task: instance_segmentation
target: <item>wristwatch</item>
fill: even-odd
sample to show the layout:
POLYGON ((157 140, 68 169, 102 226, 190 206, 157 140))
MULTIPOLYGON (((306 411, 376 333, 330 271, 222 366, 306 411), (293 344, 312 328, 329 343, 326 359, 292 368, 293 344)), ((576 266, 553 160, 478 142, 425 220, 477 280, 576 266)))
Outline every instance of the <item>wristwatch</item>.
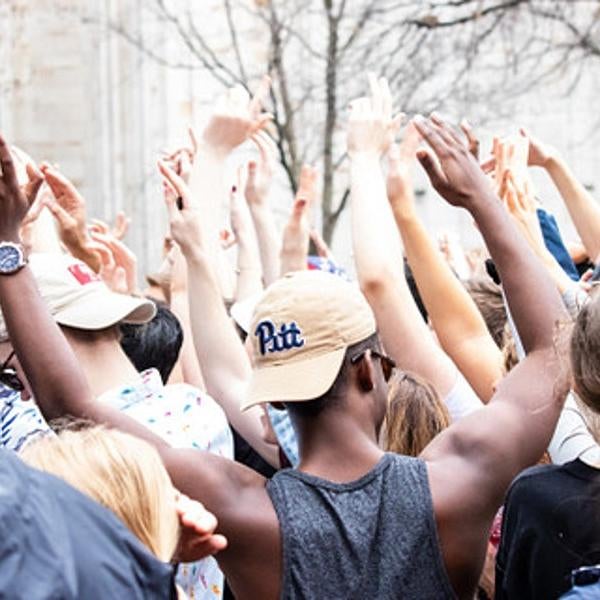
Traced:
POLYGON ((5 241, 0 243, 0 275, 10 275, 15 273, 24 267, 27 263, 23 246, 21 244, 5 241))

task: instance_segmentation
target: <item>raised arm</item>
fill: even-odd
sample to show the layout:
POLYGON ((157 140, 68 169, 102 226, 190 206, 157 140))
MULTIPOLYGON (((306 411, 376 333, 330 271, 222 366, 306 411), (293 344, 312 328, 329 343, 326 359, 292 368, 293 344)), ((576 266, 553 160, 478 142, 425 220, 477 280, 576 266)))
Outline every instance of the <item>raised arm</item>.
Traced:
MULTIPOLYGON (((40 408, 47 419, 70 415, 115 427, 144 439, 156 447, 176 488, 193 499, 200 501, 219 518, 221 531, 229 538, 229 547, 219 558, 222 568, 235 575, 229 567, 240 563, 240 555, 246 558, 248 569, 257 568, 248 549, 258 544, 258 555, 263 557, 272 554, 275 569, 279 554, 279 536, 276 517, 264 487, 264 478, 234 462, 211 454, 192 450, 173 449, 142 425, 108 405, 94 401, 82 371, 69 345, 51 316, 39 293, 32 272, 25 266, 12 275, 0 275, 0 304, 11 342, 23 367, 40 408)), ((19 190, 10 156, 4 140, 0 137, 0 165, 2 169, 0 180, 0 241, 19 243, 19 228, 29 206, 25 195, 19 190)), ((196 554, 179 556, 184 560, 196 560, 223 548, 222 540, 215 540, 215 544, 197 544, 196 554)), ((191 525, 204 541, 214 528, 214 519, 204 537, 198 523, 189 523, 183 517, 181 523, 185 529, 191 525)))
POLYGON ((411 169, 419 139, 416 130, 410 125, 401 146, 392 148, 390 152, 387 189, 391 207, 403 240, 407 258, 422 298, 441 346, 461 371, 482 400, 487 402, 493 395, 494 386, 502 377, 502 353, 490 335, 483 318, 471 297, 451 269, 438 248, 428 234, 417 214, 414 199, 411 169))
POLYGON ((245 195, 257 235, 262 266, 263 282, 266 287, 280 277, 280 255, 281 237, 276 225, 273 213, 269 201, 269 196, 273 175, 276 152, 275 144, 266 132, 262 131, 251 137, 259 152, 259 161, 251 160, 248 165, 248 176, 245 188, 245 195))
POLYGON ((484 559, 490 525, 510 482, 521 470, 539 459, 547 446, 558 418, 568 387, 566 371, 561 364, 555 338, 555 326, 567 316, 553 282, 517 231, 513 222, 492 190, 489 181, 462 141, 450 127, 438 120, 418 119, 415 125, 434 152, 419 152, 418 157, 437 191, 450 203, 467 209, 476 221, 501 277, 509 306, 527 354, 526 358, 504 379, 487 407, 454 424, 431 443, 422 455, 428 462, 430 484, 444 559, 455 590, 460 597, 470 594, 475 588, 484 559))
POLYGON ((457 376, 457 368, 435 342, 412 298, 404 277, 401 242, 390 206, 387 200, 385 183, 380 163, 382 155, 387 151, 399 125, 399 120, 392 121, 392 104, 387 82, 372 82, 372 98, 354 101, 351 108, 348 136, 348 151, 351 162, 350 172, 351 182, 352 232, 354 257, 359 283, 375 314, 380 334, 386 350, 402 369, 419 374, 434 385, 441 397, 445 397, 454 386, 457 376))
POLYGON ((522 133, 528 137, 530 145, 529 160, 529 165, 543 167, 548 173, 559 192, 568 210, 575 227, 590 258, 595 262, 600 254, 600 207, 591 195, 579 181, 568 165, 555 148, 545 145, 523 130, 522 133))
POLYGON ((167 204, 173 238, 179 245, 187 262, 190 314, 194 343, 208 393, 221 405, 231 424, 246 441, 272 465, 278 466, 278 448, 263 441, 259 407, 242 413, 240 407, 251 372, 250 361, 225 308, 210 257, 203 244, 200 211, 191 199, 191 192, 182 179, 164 163, 159 163, 161 172, 183 203, 183 209, 178 209, 173 195, 168 199, 167 204))

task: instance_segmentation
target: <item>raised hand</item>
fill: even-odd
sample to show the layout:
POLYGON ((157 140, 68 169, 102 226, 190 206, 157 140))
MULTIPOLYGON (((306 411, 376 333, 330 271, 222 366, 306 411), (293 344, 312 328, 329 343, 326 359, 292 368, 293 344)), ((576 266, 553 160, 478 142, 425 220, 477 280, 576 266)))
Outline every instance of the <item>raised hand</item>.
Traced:
POLYGON ((230 89, 226 95, 219 101, 202 135, 202 140, 206 146, 220 154, 227 154, 263 128, 271 120, 271 115, 261 113, 263 103, 267 96, 270 86, 270 79, 267 75, 260 83, 256 93, 252 99, 244 88, 238 85, 230 89))
POLYGON ((265 131, 260 131, 251 137, 259 152, 259 161, 252 160, 248 164, 248 170, 245 191, 245 196, 246 200, 251 207, 264 205, 267 200, 272 181, 275 161, 276 151, 275 143, 265 131))
POLYGON ((414 125, 408 124, 402 144, 393 144, 388 153, 387 196, 394 209, 398 209, 398 214, 409 216, 415 213, 413 192, 412 169, 415 159, 418 146, 420 142, 420 136, 414 125))
POLYGON ((386 153, 393 142, 402 121, 403 115, 393 116, 393 106, 391 93, 386 79, 382 78, 378 80, 371 74, 369 80, 371 92, 371 97, 357 99, 351 103, 347 139, 348 152, 351 157, 360 154, 365 154, 379 157, 386 153))
POLYGON ((528 162, 529 166, 547 167, 549 162, 556 156, 556 151, 553 147, 543 143, 539 139, 535 138, 525 129, 521 127, 520 134, 528 139, 529 145, 528 162))
POLYGON ((440 195, 453 205, 469 208, 478 200, 484 197, 494 196, 490 183, 477 161, 470 152, 466 144, 455 131, 438 117, 433 116, 428 119, 421 117, 416 117, 413 122, 417 130, 432 150, 421 150, 416 154, 419 161, 427 173, 433 186, 440 195))
POLYGON ((315 168, 309 165, 303 165, 300 176, 298 189, 290 218, 284 229, 281 253, 281 274, 283 275, 289 272, 307 269, 307 258, 310 240, 310 228, 309 219, 310 209, 316 198, 317 193, 316 188, 318 172, 315 168))
POLYGON ((167 164, 163 161, 159 161, 158 166, 163 179, 171 192, 164 196, 169 216, 171 234, 173 239, 180 247, 184 255, 203 250, 203 242, 199 211, 192 203, 190 189, 180 176, 167 164))
POLYGON ((38 182, 35 195, 29 194, 20 188, 13 160, 9 148, 4 140, 0 135, 0 166, 1 170, 0 185, 0 241, 20 242, 19 230, 42 182, 38 182))
POLYGON ((45 162, 41 167, 41 170, 54 198, 48 202, 47 206, 55 218, 59 228, 59 234, 64 245, 73 256, 85 262, 94 270, 98 272, 101 266, 101 259, 95 248, 87 229, 87 220, 85 200, 79 193, 73 184, 57 169, 45 162))
POLYGON ((94 247, 99 251, 98 245, 102 246, 110 251, 115 268, 119 273, 119 278, 124 273, 125 284, 124 289, 118 290, 123 293, 134 294, 137 292, 137 257, 125 244, 109 233, 108 234, 91 231, 91 236, 96 245, 94 247))

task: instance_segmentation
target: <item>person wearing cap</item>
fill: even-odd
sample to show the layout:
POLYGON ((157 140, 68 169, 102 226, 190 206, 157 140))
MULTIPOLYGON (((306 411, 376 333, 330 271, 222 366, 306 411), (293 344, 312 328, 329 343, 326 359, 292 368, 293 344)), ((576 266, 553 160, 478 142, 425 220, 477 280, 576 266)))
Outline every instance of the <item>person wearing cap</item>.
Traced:
MULTIPOLYGON (((86 264, 68 255, 48 254, 32 254, 29 258, 29 267, 33 273, 42 296, 55 320, 61 327, 74 350, 98 401, 107 403, 143 423, 174 446, 208 450, 227 459, 233 458, 231 431, 223 411, 211 397, 196 388, 185 384, 163 385, 159 372, 154 367, 139 374, 122 349, 119 340, 119 323, 145 324, 157 314, 154 303, 144 298, 138 298, 113 292, 86 264)), ((189 596, 210 598, 219 597, 223 588, 223 576, 214 559, 210 557, 197 564, 180 566, 177 581, 189 596)), ((12 427, 23 427, 26 414, 18 417, 12 427)), ((27 434, 47 428, 41 425, 27 434)), ((38 411, 30 403, 29 411, 38 411)), ((0 318, 0 332, 5 329, 0 318)))
MULTIPOLYGON (((294 273, 271 285, 257 306, 251 331, 255 364, 244 408, 261 403, 285 404, 299 436, 300 462, 298 469, 280 471, 270 482, 241 466, 206 453, 172 447, 137 422, 84 394, 45 394, 45 385, 53 385, 30 354, 38 331, 63 354, 65 342, 48 321, 26 267, 9 277, 0 277, 0 300, 11 337, 46 417, 68 413, 113 425, 155 444, 175 486, 216 514, 230 545, 218 557, 237 598, 432 598, 472 597, 484 559, 490 525, 512 477, 543 454, 557 420, 567 387, 560 377, 552 326, 564 316, 560 297, 507 216, 476 161, 449 127, 438 120, 420 120, 415 124, 434 152, 418 154, 436 190, 450 203, 467 208, 476 221, 501 274, 510 307, 528 355, 503 382, 488 406, 454 423, 434 440, 418 459, 386 454, 376 444, 386 407, 387 382, 393 367, 380 345, 372 311, 357 288, 323 272, 294 273), (530 303, 529 289, 535 289, 536 305, 530 303)), ((386 194, 379 161, 395 131, 387 85, 374 82, 372 97, 353 104, 349 135, 352 194, 386 194)), ((203 246, 200 224, 203 216, 194 207, 184 183, 173 177, 181 194, 181 210, 174 199, 168 203, 172 232, 187 258, 191 295, 197 278, 215 278, 203 246)), ((243 115, 219 121, 227 131, 250 128, 243 115)))

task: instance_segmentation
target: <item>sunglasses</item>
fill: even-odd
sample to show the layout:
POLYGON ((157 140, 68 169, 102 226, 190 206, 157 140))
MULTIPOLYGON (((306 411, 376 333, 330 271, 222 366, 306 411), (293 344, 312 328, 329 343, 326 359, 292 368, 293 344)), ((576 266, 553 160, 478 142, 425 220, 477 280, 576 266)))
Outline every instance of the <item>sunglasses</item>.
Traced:
POLYGON ((389 382, 396 367, 395 361, 389 357, 374 350, 364 350, 350 359, 351 364, 355 365, 359 362, 369 353, 373 359, 378 359, 380 361, 385 382, 389 382))
POLYGON ((14 368, 8 366, 10 362, 15 356, 15 351, 13 350, 8 357, 2 364, 0 367, 0 383, 13 390, 19 392, 23 391, 25 388, 17 373, 14 368))

